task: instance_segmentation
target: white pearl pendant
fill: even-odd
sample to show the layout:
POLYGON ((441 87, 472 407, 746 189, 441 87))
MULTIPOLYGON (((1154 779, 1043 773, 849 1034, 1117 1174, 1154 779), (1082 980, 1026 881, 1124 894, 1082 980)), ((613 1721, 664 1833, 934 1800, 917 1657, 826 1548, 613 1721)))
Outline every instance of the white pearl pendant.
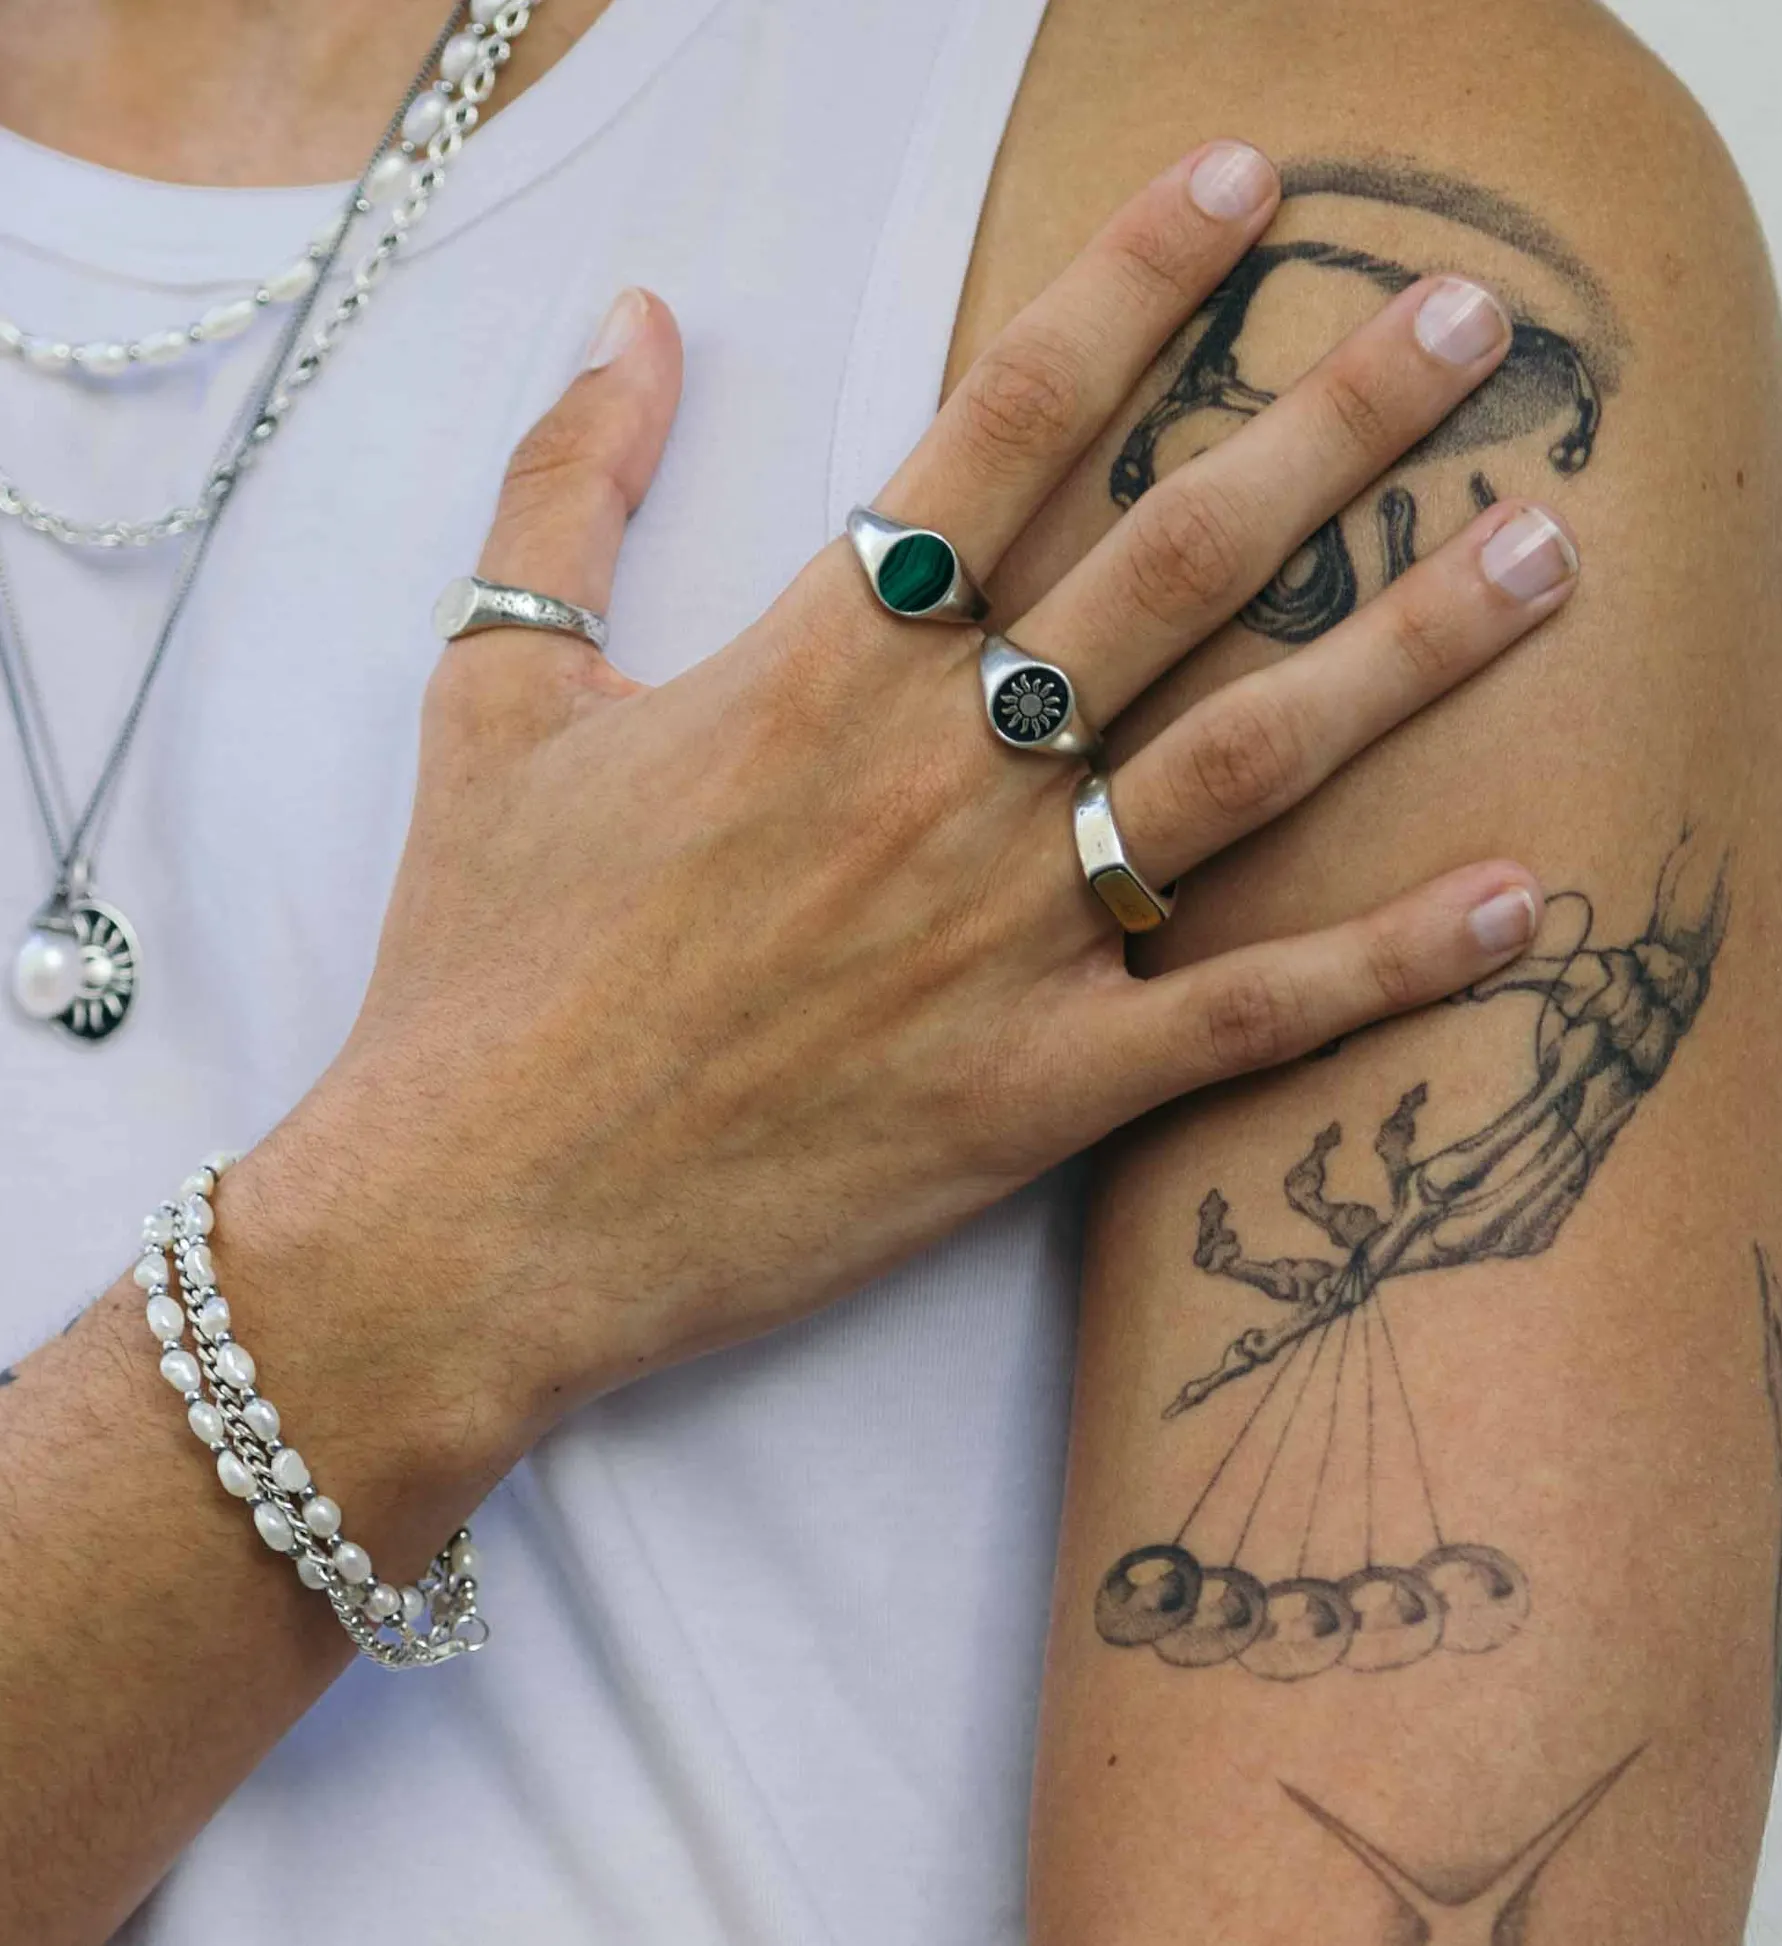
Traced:
POLYGON ((39 926, 32 929, 20 947, 14 961, 12 992, 19 1007, 34 1020, 49 1021, 64 1013, 78 996, 83 985, 83 965, 79 943, 72 933, 39 926))

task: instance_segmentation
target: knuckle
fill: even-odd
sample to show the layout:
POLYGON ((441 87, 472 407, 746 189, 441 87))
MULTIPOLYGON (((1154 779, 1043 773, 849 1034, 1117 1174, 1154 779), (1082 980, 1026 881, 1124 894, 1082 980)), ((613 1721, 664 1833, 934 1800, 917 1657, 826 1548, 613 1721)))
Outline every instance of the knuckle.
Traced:
POLYGON ((1468 634, 1463 619, 1454 612, 1426 599, 1405 599, 1401 601, 1393 626, 1393 638, 1396 651, 1419 690, 1443 687, 1456 674, 1468 634))
POLYGON ((1370 990, 1392 1012, 1404 1011, 1416 1005, 1423 996, 1424 985, 1417 960, 1409 942, 1400 932, 1388 927, 1379 927, 1370 934, 1364 946, 1365 976, 1370 990))
POLYGON ((1232 973, 1215 992, 1206 1008, 1205 1031, 1212 1072, 1223 1074, 1243 1073, 1277 1065, 1303 1043, 1303 1009, 1292 989, 1280 978, 1254 965, 1232 973))
POLYGON ((1366 456, 1390 450, 1397 444, 1393 415, 1382 393, 1380 375, 1337 362, 1326 372, 1319 389, 1322 410, 1333 445, 1366 456))
POLYGON ((1152 211, 1132 216, 1111 238, 1111 259, 1116 272, 1142 301, 1194 299, 1203 293, 1204 285, 1199 273, 1201 266, 1193 235, 1184 221, 1152 211))
POLYGON ((1297 798, 1306 763, 1302 741, 1287 710, 1258 691, 1233 693, 1206 705, 1202 721, 1188 738, 1189 785, 1227 821, 1243 822, 1266 817, 1297 798))
POLYGON ((1143 496, 1132 510, 1126 556, 1133 597, 1144 614, 1161 625, 1174 626, 1191 613, 1228 606, 1243 574, 1246 560, 1239 509, 1224 493, 1203 484, 1170 487, 1143 496))
POLYGON ((983 354, 967 383, 962 406, 976 449, 995 469, 1070 445, 1075 439, 1082 417, 1083 378, 1078 353, 1061 339, 1030 331, 1014 343, 994 345, 983 354))

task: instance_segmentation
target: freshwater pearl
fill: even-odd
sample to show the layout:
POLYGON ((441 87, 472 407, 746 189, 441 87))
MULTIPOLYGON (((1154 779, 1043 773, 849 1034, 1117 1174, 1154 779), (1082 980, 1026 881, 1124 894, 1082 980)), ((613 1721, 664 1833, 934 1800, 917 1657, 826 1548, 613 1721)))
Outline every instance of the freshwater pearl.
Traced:
POLYGON ((255 1491, 256 1484, 250 1471, 232 1450, 226 1449, 216 1456, 216 1469, 220 1482, 231 1495, 245 1499, 255 1491))
POLYGON ((482 37, 467 33, 459 33, 449 40, 442 51, 440 59, 440 78, 455 88, 475 63, 482 45, 482 37))
POLYGON ((300 1555, 297 1561, 296 1570, 300 1582, 307 1588, 318 1592, 326 1587, 325 1571, 307 1555, 300 1555))
POLYGON ((280 1417, 276 1407, 268 1399, 257 1397, 244 1406, 242 1415, 250 1430, 263 1444, 269 1444, 278 1437, 280 1428, 280 1417))
POLYGON ((202 1168, 183 1180, 179 1192, 182 1199, 188 1199, 192 1197, 207 1197, 214 1192, 215 1178, 208 1169, 202 1168))
POLYGON ((254 1508, 253 1515, 256 1528, 265 1544, 276 1552, 289 1553, 294 1545, 294 1534, 288 1518, 276 1504, 270 1501, 263 1501, 254 1508))
POLYGON ((400 1601, 402 1618, 411 1628, 418 1624, 425 1615, 427 1606, 425 1599, 416 1587, 409 1585, 400 1590, 400 1601))
POLYGON ((383 154, 368 174, 364 194, 374 203, 390 200, 406 180, 411 166, 409 159, 398 150, 390 150, 383 154))
POLYGON ((133 1280, 144 1290, 153 1292, 166 1288, 168 1281, 168 1271, 165 1257, 159 1251, 151 1251, 139 1259, 132 1271, 133 1280))
POLYGON ((94 342, 77 346, 74 351, 74 362, 82 370, 92 375, 105 377, 116 376, 127 370, 130 362, 127 346, 120 342, 94 342))
POLYGON ((203 312, 192 328, 194 335, 203 342, 221 341, 241 335, 252 324, 257 308, 252 298, 248 297, 213 306, 203 312))
POLYGON ((285 1447, 272 1457, 270 1468, 275 1483, 286 1492, 294 1495, 302 1493, 311 1485, 310 1472, 300 1453, 295 1448, 285 1447))
POLYGON ((431 90, 416 97, 404 115, 401 125, 402 137, 419 149, 426 145, 444 122, 447 105, 445 99, 436 91, 431 90))
POLYGON ((371 1590, 366 1599, 365 1608, 368 1615, 380 1622, 389 1620, 399 1612, 401 1605, 401 1597, 398 1589, 386 1582, 379 1582, 371 1590))
POLYGON ((480 1565, 480 1554, 469 1540, 459 1540, 453 1544, 450 1556, 450 1565, 454 1574, 464 1577, 474 1577, 480 1565))
POLYGON ((264 288, 274 302, 288 302, 304 295, 315 282, 317 271, 315 262, 305 255, 295 260, 267 279, 264 288))
POLYGON ((214 1342, 227 1333, 231 1322, 231 1316, 228 1304, 220 1295, 213 1295, 199 1307, 194 1320, 197 1329, 205 1338, 214 1342))
POLYGON ((83 981, 82 958, 79 944, 71 934, 36 927, 27 935, 16 956, 13 973, 13 994, 21 1009, 34 1019, 49 1020, 64 1012, 80 992, 83 981))
POLYGON ((489 25, 506 4, 508 0, 472 0, 470 11, 472 21, 481 25, 489 25))
POLYGON ((207 1245, 201 1243, 193 1245, 186 1250, 181 1263, 182 1275, 189 1288, 203 1287, 213 1284, 215 1279, 213 1258, 207 1245))
POLYGON ((143 1220, 143 1239, 145 1246, 153 1248, 164 1248, 172 1242, 174 1233, 174 1224, 172 1216, 164 1210, 157 1210, 143 1220))
POLYGON ((214 1404, 206 1400, 194 1401, 188 1408, 187 1417, 193 1433, 207 1445, 214 1445, 225 1437, 225 1425, 222 1414, 214 1404))
POLYGON ((236 1153, 219 1151, 208 1156, 201 1165, 201 1169, 212 1177, 212 1188, 217 1180, 240 1159, 236 1153))
POLYGON ((183 1215, 188 1226, 202 1235, 208 1235, 214 1228, 214 1211, 203 1193, 193 1193, 186 1198, 183 1208, 183 1215))
POLYGON ((190 341, 185 331, 176 329, 153 333, 139 341, 137 349, 140 362, 153 365, 166 364, 181 357, 189 347, 190 341))
POLYGON ((350 1586, 359 1586, 371 1580, 373 1570, 369 1555, 363 1548, 352 1542, 342 1540, 335 1546, 332 1556, 334 1568, 343 1581, 350 1586))
POLYGON ((342 1518, 340 1507, 327 1496, 318 1494, 307 1500, 301 1510, 305 1525, 317 1539, 328 1540, 338 1533, 342 1518))
POLYGON ((159 1367, 162 1376, 175 1390, 184 1393, 198 1390, 201 1372, 197 1359, 191 1352, 179 1347, 164 1352, 159 1367))
POLYGON ((174 1299, 163 1293, 150 1298, 146 1307, 146 1318, 151 1333, 164 1343, 179 1340, 183 1334, 185 1322, 183 1307, 174 1299))
POLYGON ((0 353, 16 355, 22 352, 26 334, 10 319, 0 318, 0 353))
POLYGON ((37 337, 27 337, 23 344, 23 354, 28 363, 40 370, 51 372, 64 372, 72 361, 72 348, 68 343, 37 337))
POLYGON ((237 1390, 245 1391, 252 1387, 256 1374, 256 1363, 243 1345, 234 1342, 219 1345, 216 1354, 217 1368, 224 1381, 237 1390))

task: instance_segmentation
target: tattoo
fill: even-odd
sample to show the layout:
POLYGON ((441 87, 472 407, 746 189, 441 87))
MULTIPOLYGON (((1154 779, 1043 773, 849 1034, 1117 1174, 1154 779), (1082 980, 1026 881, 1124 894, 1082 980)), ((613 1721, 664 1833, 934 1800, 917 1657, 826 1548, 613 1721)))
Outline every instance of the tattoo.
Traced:
POLYGON ((1173 1540, 1132 1550, 1113 1565, 1096 1596, 1096 1627, 1113 1646, 1147 1645, 1175 1666, 1206 1667, 1233 1661, 1269 1680, 1300 1680, 1338 1665, 1369 1672, 1401 1668, 1436 1649, 1485 1653, 1516 1635, 1530 1611, 1522 1569, 1497 1548, 1451 1537, 1443 1524, 1383 1288, 1391 1279, 1545 1252, 1579 1203, 1621 1129, 1656 1085, 1704 1003, 1728 919, 1727 860, 1705 856, 1686 835, 1663 867, 1646 929, 1626 946, 1592 946, 1593 910, 1581 893, 1551 898, 1549 917, 1572 920, 1560 949, 1534 952, 1456 998, 1477 1005, 1511 993, 1535 997, 1530 1081, 1519 1099, 1479 1130, 1418 1160, 1413 1154, 1427 1083, 1405 1092, 1374 1138, 1389 1196, 1385 1210, 1327 1195, 1326 1162, 1344 1139, 1340 1123, 1328 1124, 1284 1177, 1286 1203, 1338 1247, 1337 1257, 1247 1257, 1217 1187, 1201 1203, 1195 1263, 1203 1271, 1263 1293, 1284 1315, 1240 1332, 1215 1366, 1188 1380, 1163 1411, 1172 1420, 1273 1366, 1173 1540), (1349 1568, 1358 1555, 1363 1565, 1338 1575, 1312 1573, 1313 1563, 1349 1568))
POLYGON ((15 1369, 10 1367, 0 1368, 0 1387, 10 1385, 16 1381, 17 1373, 15 1369))
MULTIPOLYGON (((1777 1440, 1778 1478, 1782 1481, 1782 1290, 1768 1257, 1760 1243, 1753 1246, 1759 1290, 1761 1322, 1764 1336, 1766 1380, 1777 1440)), ((1772 1720, 1773 1748, 1782 1750, 1782 1555, 1780 1555, 1774 1613, 1772 1677, 1773 1711, 1772 1720)))
POLYGON ((1443 1873, 1434 1886, 1412 1875, 1404 1866, 1298 1789, 1282 1784, 1289 1798, 1349 1850, 1398 1901, 1404 1923, 1388 1935, 1382 1946, 1408 1941, 1418 1946, 1527 1946, 1532 1893, 1546 1867, 1642 1753, 1637 1749, 1602 1777, 1528 1843, 1506 1860, 1443 1873))
MULTIPOLYGON (((1363 283, 1390 297, 1454 262, 1454 252, 1489 240, 1533 294, 1520 296, 1506 288, 1513 315, 1512 345, 1501 369, 1400 463, 1399 472, 1425 483, 1439 462, 1530 441, 1554 473, 1567 478, 1590 464, 1600 435, 1604 400, 1619 387, 1622 334, 1602 284, 1535 216, 1491 190, 1411 164, 1313 160, 1283 168, 1283 212, 1292 228, 1311 221, 1335 233, 1264 242, 1250 252, 1172 343, 1168 357, 1180 363, 1165 391, 1135 424, 1113 464, 1109 485, 1115 504, 1130 507, 1159 478, 1159 448, 1169 434, 1188 457, 1211 445, 1221 424, 1253 418, 1279 396, 1245 375, 1251 352, 1246 340, 1259 297, 1283 271, 1363 283), (1384 205, 1426 218, 1420 266, 1386 258, 1344 237, 1384 205)), ((1328 522, 1245 609, 1240 619, 1253 631, 1288 645, 1308 643, 1350 615, 1363 598, 1349 516, 1328 522)), ((1396 477, 1382 489, 1371 511, 1378 587, 1392 582, 1417 560, 1418 500, 1412 486, 1396 477)), ((1483 471, 1473 471, 1465 485, 1480 512, 1499 497, 1483 471)))

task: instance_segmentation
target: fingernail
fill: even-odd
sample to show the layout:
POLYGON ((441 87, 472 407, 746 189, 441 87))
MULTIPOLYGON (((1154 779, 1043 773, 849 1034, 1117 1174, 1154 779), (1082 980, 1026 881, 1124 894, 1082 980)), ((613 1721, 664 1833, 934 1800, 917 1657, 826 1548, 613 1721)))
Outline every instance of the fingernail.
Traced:
POLYGON ((1533 939, 1537 928, 1537 912, 1534 897, 1524 888, 1516 888, 1499 894, 1479 905, 1467 916, 1469 929, 1481 950, 1495 957, 1519 951, 1533 939))
POLYGON ((1194 166, 1188 180, 1189 196, 1202 212, 1218 221, 1230 221, 1251 216, 1267 202, 1274 193, 1276 178, 1272 165, 1258 150, 1240 143, 1218 143, 1206 151, 1194 166))
POLYGON ((1548 593, 1576 576, 1580 561, 1575 547, 1558 523, 1542 509, 1528 508, 1508 520, 1484 543, 1479 560, 1486 577, 1514 600, 1528 602, 1548 593))
POLYGON ((585 361, 585 369, 602 370, 617 360, 635 339, 647 313, 647 301, 642 292, 631 287, 621 292, 612 305, 590 344, 585 361))
POLYGON ((1509 318, 1493 295, 1480 286, 1451 277, 1438 283, 1425 297, 1416 315, 1415 330, 1418 340, 1430 354, 1456 366, 1470 364, 1490 353, 1506 340, 1510 331, 1509 318))

